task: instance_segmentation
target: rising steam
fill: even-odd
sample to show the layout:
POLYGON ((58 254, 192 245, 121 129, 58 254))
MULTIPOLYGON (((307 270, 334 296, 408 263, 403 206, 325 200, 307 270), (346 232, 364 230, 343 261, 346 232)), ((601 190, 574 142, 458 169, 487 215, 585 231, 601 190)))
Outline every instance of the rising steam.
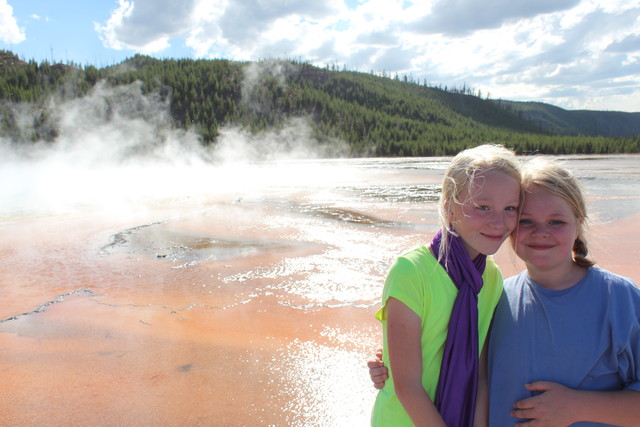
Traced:
MULTIPOLYGON (((222 128, 215 144, 207 146, 201 144, 195 131, 177 129, 171 126, 168 102, 153 94, 143 95, 140 83, 116 87, 100 83, 84 98, 56 102, 51 100, 46 107, 47 120, 56 128, 40 130, 40 134, 53 135, 49 141, 19 142, 12 138, 0 139, 0 217, 39 213, 64 212, 82 207, 109 206, 133 200, 189 196, 217 191, 222 182, 238 184, 246 178, 248 169, 256 170, 256 164, 294 159, 340 156, 344 145, 336 143, 330 148, 321 146, 313 136, 309 123, 303 118, 292 119, 282 130, 254 135, 235 127, 222 128)), ((265 64, 263 69, 248 67, 243 88, 243 102, 252 103, 251 91, 268 72, 277 78, 279 73, 291 71, 265 64)), ((33 135, 34 107, 27 105, 14 105, 13 109, 18 132, 22 135, 33 135)))

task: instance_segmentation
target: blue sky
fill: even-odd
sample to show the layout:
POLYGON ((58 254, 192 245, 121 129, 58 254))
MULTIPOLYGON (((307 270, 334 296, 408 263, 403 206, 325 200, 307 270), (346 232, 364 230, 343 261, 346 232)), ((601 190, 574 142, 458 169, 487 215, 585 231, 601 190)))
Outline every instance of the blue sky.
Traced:
POLYGON ((257 60, 269 58, 299 58, 321 66, 334 64, 354 70, 406 74, 417 80, 450 87, 470 86, 493 98, 545 102, 569 109, 590 109, 640 112, 640 2, 636 0, 329 0, 318 2, 303 0, 102 0, 86 1, 0 0, 0 49, 12 50, 20 58, 108 66, 140 52, 160 58, 225 58, 237 60, 257 60))

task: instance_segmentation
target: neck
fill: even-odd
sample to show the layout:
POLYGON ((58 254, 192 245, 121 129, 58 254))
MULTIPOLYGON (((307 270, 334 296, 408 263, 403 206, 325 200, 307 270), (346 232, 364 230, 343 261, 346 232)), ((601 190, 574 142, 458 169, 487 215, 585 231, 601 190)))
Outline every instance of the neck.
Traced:
POLYGON ((530 278, 544 288, 552 290, 562 290, 567 289, 575 285, 587 275, 587 268, 581 267, 577 265, 572 261, 570 264, 565 264, 554 269, 550 270, 537 269, 531 265, 527 265, 527 270, 530 278))
POLYGON ((469 256, 471 260, 474 260, 480 253, 469 246, 466 242, 462 241, 463 245, 464 245, 465 251, 469 256))

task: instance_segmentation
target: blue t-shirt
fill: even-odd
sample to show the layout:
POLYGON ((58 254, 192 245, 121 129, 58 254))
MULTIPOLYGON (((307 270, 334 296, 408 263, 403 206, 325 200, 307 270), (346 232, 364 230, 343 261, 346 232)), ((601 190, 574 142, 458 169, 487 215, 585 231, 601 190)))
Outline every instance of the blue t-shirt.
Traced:
MULTIPOLYGON (((510 416, 514 402, 533 395, 523 385, 536 381, 553 381, 575 389, 607 391, 626 389, 640 390, 640 291, 632 281, 596 267, 591 267, 585 277, 571 288, 559 291, 546 289, 531 280, 526 271, 504 281, 504 292, 497 306, 489 342, 490 427, 513 426, 518 420, 510 416)), ((581 422, 573 425, 586 426, 603 424, 581 422)))

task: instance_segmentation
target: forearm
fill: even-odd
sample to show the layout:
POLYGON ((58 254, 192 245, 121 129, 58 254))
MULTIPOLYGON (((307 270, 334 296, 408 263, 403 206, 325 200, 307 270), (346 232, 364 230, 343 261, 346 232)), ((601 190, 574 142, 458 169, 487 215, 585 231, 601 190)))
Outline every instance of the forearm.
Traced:
POLYGON ((488 426, 488 405, 489 401, 488 394, 488 389, 486 381, 483 383, 479 381, 476 400, 476 404, 474 418, 474 427, 484 427, 488 426))
POLYGON ((439 426, 446 427, 443 421, 429 396, 426 392, 422 383, 422 369, 421 318, 400 301, 390 297, 387 303, 387 325, 389 364, 394 383, 394 390, 401 404, 416 426, 439 426))
POLYGON ((395 391, 398 398, 403 407, 413 422, 417 426, 439 426, 446 427, 444 422, 437 409, 420 383, 414 383, 410 384, 395 384, 395 391))
POLYGON ((630 390, 621 390, 619 391, 600 392, 596 391, 577 391, 579 394, 577 401, 577 415, 580 421, 586 421, 617 425, 622 426, 637 426, 640 422, 640 391, 630 390))
POLYGON ((487 348, 485 344, 479 362, 479 372, 474 421, 474 427, 488 427, 488 411, 489 399, 488 384, 487 361, 487 348))

